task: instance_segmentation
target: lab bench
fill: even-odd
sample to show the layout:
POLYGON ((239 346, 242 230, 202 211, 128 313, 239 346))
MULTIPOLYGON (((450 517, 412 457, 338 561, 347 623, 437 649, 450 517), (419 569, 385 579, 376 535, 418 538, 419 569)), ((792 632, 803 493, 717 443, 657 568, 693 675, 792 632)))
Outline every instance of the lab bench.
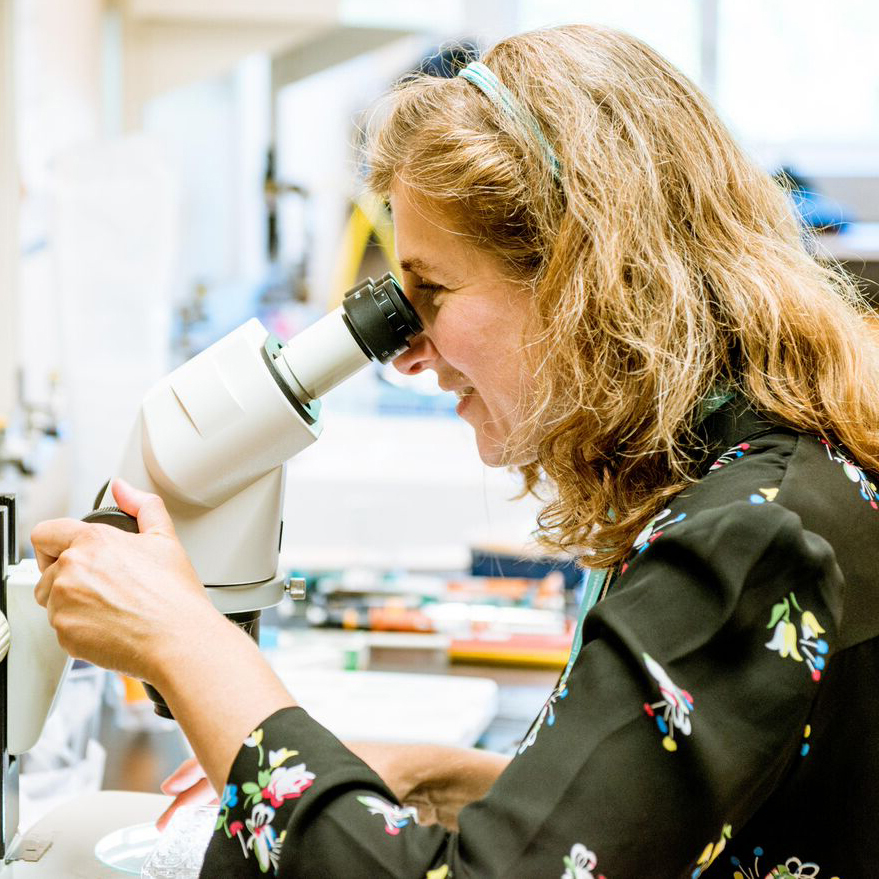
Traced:
MULTIPOLYGON (((302 630, 291 634, 281 648, 267 650, 267 656, 291 691, 312 714, 342 738, 396 742, 429 742, 478 747, 512 754, 555 684, 560 670, 448 662, 442 649, 442 636, 399 633, 302 630), (356 662, 362 667, 345 671, 344 665, 356 662)), ((104 706, 99 738, 107 753, 103 785, 106 790, 157 791, 159 783, 191 753, 177 725, 157 718, 141 728, 120 728, 116 709, 104 706)))

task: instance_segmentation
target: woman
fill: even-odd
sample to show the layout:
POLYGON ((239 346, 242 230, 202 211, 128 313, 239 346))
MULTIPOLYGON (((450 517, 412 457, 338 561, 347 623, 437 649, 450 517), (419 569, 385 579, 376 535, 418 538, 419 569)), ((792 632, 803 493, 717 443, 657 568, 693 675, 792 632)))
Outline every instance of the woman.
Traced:
POLYGON ((65 520, 40 525, 32 536, 44 573, 37 589, 63 644, 75 655, 150 680, 162 692, 223 802, 202 875, 581 877, 760 876, 867 877, 879 862, 879 702, 874 695, 879 675, 879 511, 871 471, 879 469, 879 356, 851 287, 808 257, 783 192, 740 153, 696 87, 647 47, 627 35, 583 26, 530 33, 503 41, 455 79, 415 79, 399 86, 373 140, 372 184, 391 199, 405 287, 425 326, 396 364, 405 372, 434 369, 442 386, 457 392, 485 463, 520 467, 529 488, 553 493, 539 523, 546 544, 574 551, 592 567, 569 665, 512 761, 475 752, 422 749, 347 749, 297 707, 247 638, 211 609, 159 500, 117 483, 116 498, 141 524, 136 536, 65 520), (173 607, 165 601, 169 577, 175 580, 173 607))

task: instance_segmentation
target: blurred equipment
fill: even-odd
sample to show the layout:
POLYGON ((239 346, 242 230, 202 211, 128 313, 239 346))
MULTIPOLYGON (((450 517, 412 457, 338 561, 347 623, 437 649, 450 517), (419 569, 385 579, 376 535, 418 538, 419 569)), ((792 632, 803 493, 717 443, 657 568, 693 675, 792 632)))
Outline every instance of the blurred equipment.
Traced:
POLYGON ((394 248, 394 236, 393 225, 389 210, 382 200, 372 194, 365 194, 352 204, 352 209, 343 234, 343 240, 340 248, 341 258, 337 269, 330 301, 332 305, 344 298, 344 291, 350 287, 364 263, 370 243, 374 239, 377 243, 388 266, 395 272, 399 271, 394 248))
POLYGON ((783 167, 772 175, 788 192, 803 226, 814 231, 823 232, 838 232, 844 230, 853 220, 850 210, 817 190, 812 182, 797 171, 789 167, 783 167))
MULTIPOLYGON (((389 273, 374 283, 371 278, 350 290, 338 308, 284 344, 272 336, 254 318, 158 382, 146 395, 117 473, 133 485, 162 495, 182 542, 216 606, 257 639, 260 611, 282 601, 285 581, 278 568, 286 461, 313 443, 322 430, 319 398, 371 361, 389 362, 422 327, 396 279, 389 273)), ((108 484, 99 492, 94 511, 84 518, 136 531, 136 521, 116 508, 108 484)), ((160 715, 171 717, 159 693, 148 689, 160 715)))

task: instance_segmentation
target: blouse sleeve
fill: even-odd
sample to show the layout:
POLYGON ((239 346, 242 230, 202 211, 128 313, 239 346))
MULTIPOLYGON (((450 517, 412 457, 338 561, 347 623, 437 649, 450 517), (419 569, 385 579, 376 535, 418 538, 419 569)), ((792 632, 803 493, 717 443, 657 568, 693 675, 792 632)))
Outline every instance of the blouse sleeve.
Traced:
POLYGON ((585 619, 581 654, 564 674, 510 764, 485 798, 461 810, 458 833, 419 824, 416 810, 397 802, 379 777, 301 709, 288 709, 271 716, 246 740, 232 768, 201 876, 252 875, 351 877, 561 877, 565 879, 626 879, 633 876, 698 876, 797 763, 810 710, 831 652, 841 611, 841 577, 829 544, 803 528, 797 515, 775 504, 744 502, 686 517, 644 546, 608 596, 585 619))

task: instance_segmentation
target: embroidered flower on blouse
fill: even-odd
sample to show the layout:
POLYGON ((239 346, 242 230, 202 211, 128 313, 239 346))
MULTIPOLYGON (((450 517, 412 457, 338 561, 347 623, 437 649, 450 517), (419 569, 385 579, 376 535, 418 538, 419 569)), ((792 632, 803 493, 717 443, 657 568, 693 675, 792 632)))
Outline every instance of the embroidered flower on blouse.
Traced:
POLYGON ((244 741, 245 746, 258 749, 258 757, 260 765, 263 763, 263 753, 261 745, 264 733, 261 727, 251 733, 244 741))
POLYGON ((743 442, 732 447, 723 453, 710 467, 709 471, 717 470, 743 456, 751 447, 749 443, 743 442))
POLYGON ((772 488, 760 488, 757 493, 750 494, 750 503, 757 504, 770 503, 774 501, 777 495, 779 490, 776 486, 772 488))
MULTIPOLYGON (((668 520, 672 512, 668 507, 651 519, 638 535, 632 545, 632 553, 640 554, 647 550, 656 540, 664 534, 667 528, 678 523, 686 518, 686 513, 680 513, 674 519, 668 520)), ((620 573, 625 573, 629 565, 628 561, 621 566, 620 573)))
POLYGON ((818 637, 826 632, 810 610, 803 611, 792 591, 788 596, 773 606, 769 622, 766 628, 774 629, 772 639, 764 645, 769 649, 778 652, 781 658, 790 658, 797 662, 806 662, 814 681, 819 681, 826 664, 825 656, 830 648, 827 641, 818 637), (795 624, 791 621, 792 608, 800 614, 800 635, 795 624))
POLYGON ((674 684, 665 671, 652 657, 644 652, 643 657, 645 665, 658 684, 663 699, 652 704, 644 703, 644 711, 654 719, 663 736, 662 744, 670 752, 677 750, 677 744, 674 739, 674 730, 678 729, 683 735, 690 735, 692 727, 690 717, 694 704, 694 700, 690 693, 674 684))
POLYGON ((803 757, 807 756, 811 747, 809 741, 808 741, 811 735, 811 725, 807 724, 804 729, 803 740, 800 751, 800 756, 803 757))
POLYGON ((545 722, 547 726, 553 726, 556 720, 555 703, 567 697, 569 692, 567 685, 567 681, 573 666, 573 662, 569 660, 556 686, 545 702, 538 716, 533 723, 527 734, 518 747, 517 752, 519 756, 535 743, 538 733, 545 722))
POLYGON ((879 503, 877 503, 877 487, 867 476, 863 470, 847 457, 837 448, 833 446, 826 440, 822 438, 821 442, 824 446, 830 460, 842 465, 845 475, 853 482, 858 484, 861 496, 868 502, 873 509, 879 509, 879 503))
POLYGON ((269 868, 277 866, 278 851, 273 859, 272 855, 277 835, 271 823, 275 816, 275 809, 259 802, 253 809, 250 818, 245 821, 245 826, 251 835, 245 846, 254 852, 261 872, 268 872, 269 868))
MULTIPOLYGON (((764 854, 763 848, 758 846, 753 849, 754 859, 753 866, 743 864, 738 857, 733 856, 729 859, 734 868, 733 879, 776 879, 819 879, 820 869, 819 865, 813 862, 805 862, 798 858, 792 857, 765 872, 765 868, 761 868, 759 863, 764 854)), ((840 879, 837 875, 827 879, 840 879)))
POLYGON ((260 727, 244 740, 244 746, 257 750, 256 780, 247 780, 239 785, 227 783, 222 794, 215 832, 222 830, 229 839, 238 838, 244 858, 254 855, 261 872, 276 871, 286 831, 278 833, 273 825, 277 810, 287 800, 300 797, 312 784, 316 776, 306 769, 305 763, 284 767, 283 763, 300 753, 285 747, 268 751, 268 766, 262 745, 263 731, 260 727), (248 818, 232 820, 232 810, 239 805, 239 793, 244 797, 239 806, 245 816, 247 808, 252 809, 248 818))
POLYGON ((691 875, 691 879, 697 879, 716 859, 726 846, 727 840, 731 838, 731 833, 732 829, 730 824, 725 824, 722 829, 720 839, 716 842, 709 843, 705 848, 697 861, 697 865, 691 875))
POLYGON ((560 879, 605 879, 602 873, 596 877, 592 871, 597 867, 597 860, 596 855, 581 843, 577 843, 572 848, 569 855, 565 856, 563 860, 565 870, 560 879))
POLYGON ((298 798, 312 783, 315 777, 314 773, 307 771, 304 762, 292 767, 278 767, 272 771, 267 783, 262 790, 263 797, 269 800, 274 808, 279 808, 286 799, 298 798))
POLYGON ((635 539, 632 549, 640 553, 644 552, 649 546, 653 542, 664 533, 663 529, 675 524, 686 518, 686 513, 681 513, 672 520, 665 521, 672 511, 668 508, 666 508, 650 521, 635 539))
POLYGON ((418 813, 415 807, 397 806, 375 796, 356 796, 359 802, 366 806, 370 814, 382 816, 385 822, 385 831, 392 836, 400 833, 401 828, 407 825, 412 821, 418 824, 418 813))
POLYGON ((273 769, 282 765, 290 756, 297 756, 299 752, 291 750, 283 746, 280 750, 269 750, 269 767, 273 769))

